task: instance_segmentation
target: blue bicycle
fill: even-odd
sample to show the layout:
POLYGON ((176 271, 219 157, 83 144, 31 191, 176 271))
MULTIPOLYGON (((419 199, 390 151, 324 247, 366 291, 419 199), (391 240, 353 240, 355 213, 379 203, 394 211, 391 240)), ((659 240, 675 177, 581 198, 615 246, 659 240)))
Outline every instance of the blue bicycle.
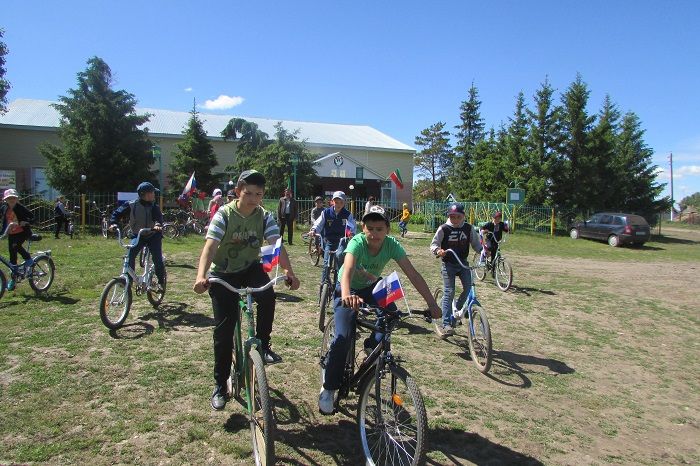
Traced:
MULTIPOLYGON (((55 273, 55 266, 51 256, 51 250, 39 251, 32 257, 33 264, 27 266, 25 263, 17 265, 12 264, 4 257, 0 255, 0 260, 10 271, 10 276, 15 282, 15 286, 26 278, 31 288, 38 294, 46 292, 53 282, 55 273)), ((8 282, 4 272, 0 268, 0 299, 3 296, 7 288, 8 282)), ((27 249, 29 252, 32 242, 37 242, 41 240, 41 236, 33 234, 28 242, 27 249)), ((6 237, 10 229, 16 223, 10 223, 0 237, 1 240, 6 237)))
MULTIPOLYGON (((467 331, 467 337, 471 358, 480 372, 487 373, 491 367, 492 359, 492 343, 490 327, 486 312, 477 299, 474 274, 475 268, 464 265, 452 248, 445 251, 451 253, 457 261, 461 267, 469 270, 472 276, 470 289, 464 304, 458 309, 454 298, 452 304, 452 327, 465 324, 467 331)), ((435 301, 441 304, 443 292, 442 288, 437 288, 434 293, 435 301)), ((438 333, 441 319, 433 319, 438 333)))

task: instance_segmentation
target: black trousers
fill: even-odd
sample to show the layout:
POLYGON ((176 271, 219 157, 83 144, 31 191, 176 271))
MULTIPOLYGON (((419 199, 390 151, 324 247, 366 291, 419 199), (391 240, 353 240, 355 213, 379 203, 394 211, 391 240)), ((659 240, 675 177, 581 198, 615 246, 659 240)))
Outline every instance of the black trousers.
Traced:
MULTIPOLYGON (((220 285, 212 284, 209 290, 214 314, 215 326, 213 335, 214 349, 214 377, 217 384, 223 387, 230 375, 232 359, 234 328, 239 316, 239 295, 232 292, 220 285)), ((275 309, 275 291, 271 288, 265 291, 252 295, 257 306, 256 325, 256 337, 260 339, 264 348, 269 348, 275 309)), ((217 276, 237 288, 241 288, 245 286, 258 287, 267 283, 270 279, 260 263, 256 263, 247 269, 236 273, 217 276)), ((243 340, 247 339, 247 325, 244 320, 241 330, 243 340)))
POLYGON ((55 219, 56 224, 55 231, 55 237, 58 238, 61 230, 61 227, 63 224, 64 228, 65 234, 68 234, 68 226, 69 222, 67 218, 64 216, 56 216, 55 219))
POLYGON ((21 233, 13 234, 8 234, 8 243, 10 263, 17 266, 18 252, 25 261, 30 259, 32 257, 27 250, 23 248, 22 244, 31 237, 31 232, 27 227, 21 233))
POLYGON ((287 227, 288 237, 287 244, 293 244, 293 224, 294 218, 290 216, 286 216, 279 219, 280 235, 281 237, 285 237, 284 236, 285 227, 287 227))

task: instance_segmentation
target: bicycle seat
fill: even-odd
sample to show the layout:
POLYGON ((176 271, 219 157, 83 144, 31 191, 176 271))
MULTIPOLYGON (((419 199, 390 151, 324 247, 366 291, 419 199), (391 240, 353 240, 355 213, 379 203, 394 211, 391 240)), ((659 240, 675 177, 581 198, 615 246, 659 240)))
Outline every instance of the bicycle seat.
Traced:
POLYGON ((42 237, 41 235, 36 234, 32 234, 30 238, 30 241, 33 242, 37 242, 41 241, 42 237))

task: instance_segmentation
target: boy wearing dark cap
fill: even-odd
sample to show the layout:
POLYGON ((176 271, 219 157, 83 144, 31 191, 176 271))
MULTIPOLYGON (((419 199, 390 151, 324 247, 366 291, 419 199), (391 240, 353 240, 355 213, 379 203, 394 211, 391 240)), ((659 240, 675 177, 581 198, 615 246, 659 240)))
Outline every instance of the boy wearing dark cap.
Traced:
POLYGON ((438 335, 443 338, 454 334, 452 318, 452 303, 455 292, 455 278, 459 277, 462 284, 462 292, 457 302, 457 307, 461 308, 471 284, 471 271, 462 267, 451 253, 447 253, 446 249, 452 249, 465 265, 468 261, 469 247, 470 243, 476 252, 481 252, 481 247, 478 231, 465 221, 465 214, 464 205, 457 203, 453 203, 448 207, 446 223, 438 227, 430 246, 430 251, 437 256, 442 258, 442 265, 441 270, 443 281, 442 318, 442 327, 438 329, 438 335))
POLYGON ((491 260, 495 256, 502 238, 503 232, 509 232, 509 226, 502 221, 502 213, 499 211, 495 211, 492 215, 492 221, 487 223, 481 228, 481 232, 485 240, 485 245, 487 252, 490 256, 491 260))
MULTIPOLYGON (((238 319, 238 295, 221 286, 210 287, 207 274, 224 280, 236 288, 262 286, 270 281, 259 260, 260 249, 265 243, 274 244, 280 236, 278 227, 272 215, 260 206, 264 193, 265 177, 255 170, 246 170, 240 175, 236 188, 237 199, 221 207, 213 217, 206 235, 206 242, 201 253, 196 280, 193 288, 196 293, 202 293, 208 289, 212 301, 215 323, 213 336, 214 342, 214 370, 215 386, 210 402, 215 411, 223 409, 231 395, 226 388, 231 370, 234 326, 238 319)), ((262 341, 264 362, 269 363, 281 362, 281 357, 272 351, 270 341, 275 308, 275 291, 271 288, 253 295, 257 306, 256 337, 262 341)), ((294 274, 286 250, 282 246, 279 262, 288 278, 288 284, 292 290, 299 288, 299 281, 294 274)))

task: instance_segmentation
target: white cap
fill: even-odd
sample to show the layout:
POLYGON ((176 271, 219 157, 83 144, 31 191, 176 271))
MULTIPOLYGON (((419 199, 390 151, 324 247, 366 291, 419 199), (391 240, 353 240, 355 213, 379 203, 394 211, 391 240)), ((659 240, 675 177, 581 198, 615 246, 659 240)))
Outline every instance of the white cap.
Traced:
POLYGON ((13 197, 18 198, 18 194, 16 190, 11 188, 5 190, 3 196, 3 200, 5 200, 11 197, 13 197))
POLYGON ((222 190, 218 188, 217 188, 215 189, 214 190, 212 196, 217 196, 217 195, 221 196, 222 194, 222 190))
POLYGON ((333 199, 339 198, 345 202, 346 200, 346 196, 344 192, 340 191, 337 191, 333 193, 332 198, 333 199))

